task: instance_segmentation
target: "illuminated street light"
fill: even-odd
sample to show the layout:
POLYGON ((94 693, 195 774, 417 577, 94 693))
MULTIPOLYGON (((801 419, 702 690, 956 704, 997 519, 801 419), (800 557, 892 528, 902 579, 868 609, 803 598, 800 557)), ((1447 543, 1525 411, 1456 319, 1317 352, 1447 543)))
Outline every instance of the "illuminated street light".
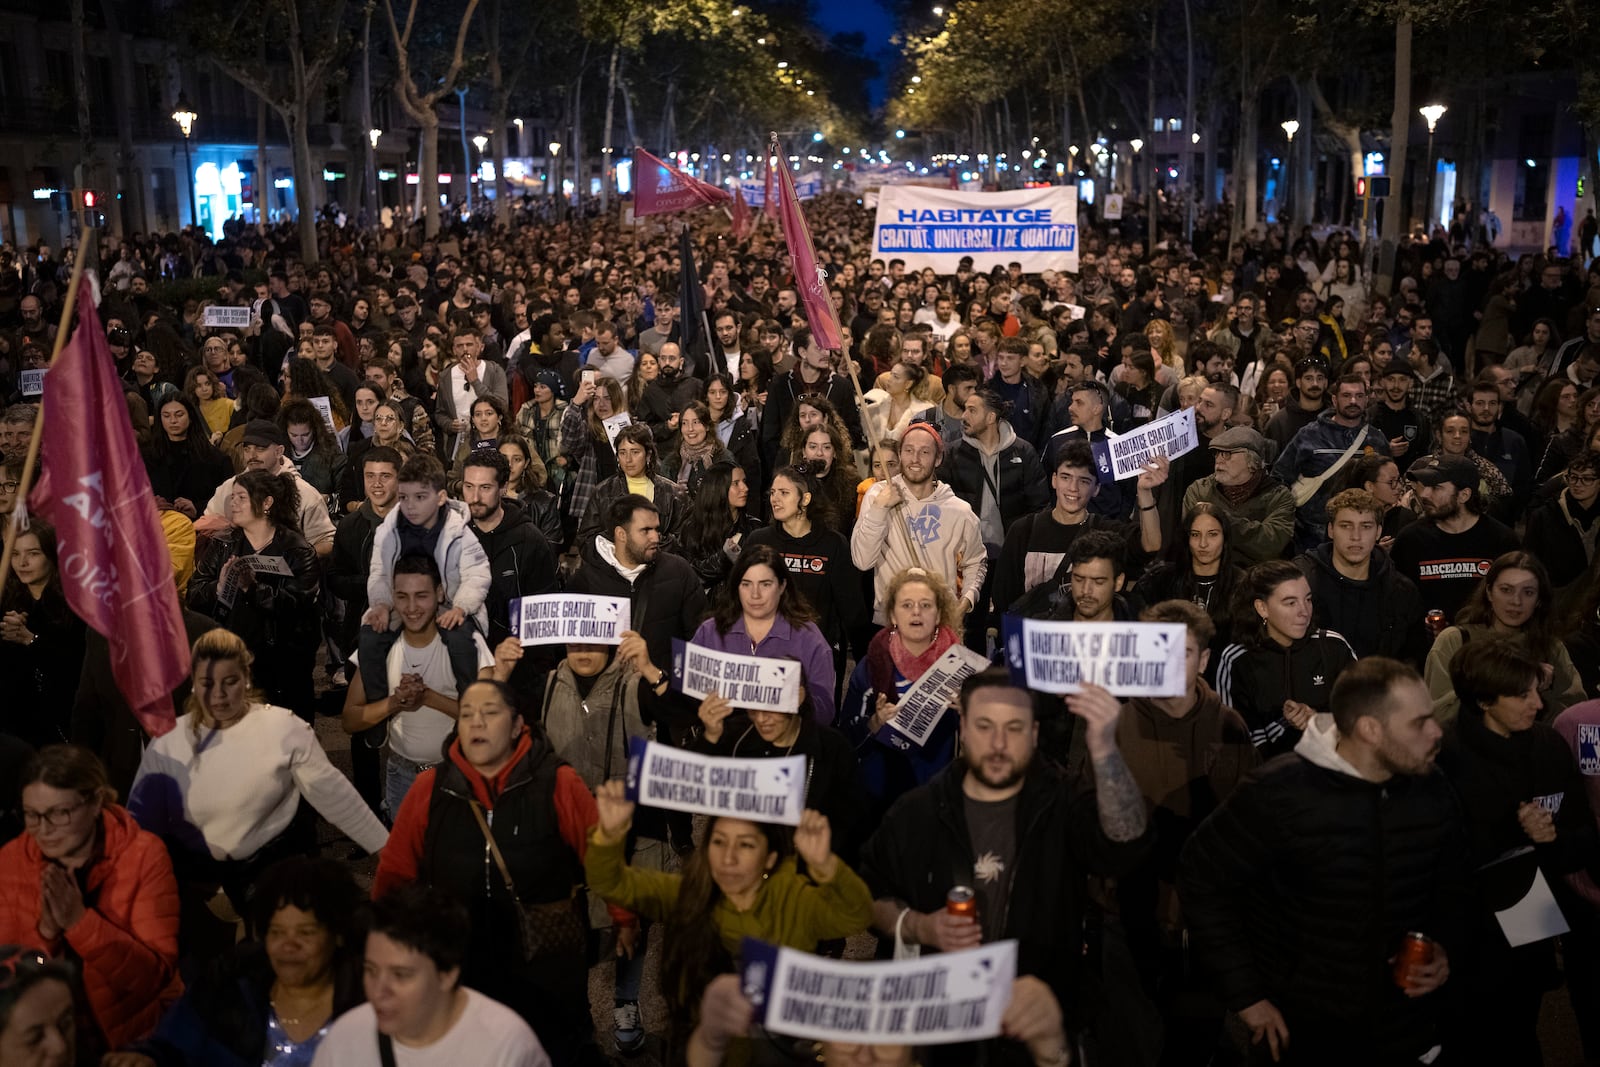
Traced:
POLYGON ((197 117, 184 92, 180 91, 172 117, 179 126, 184 138, 185 169, 189 191, 191 214, 191 225, 197 225, 198 221, 194 185, 194 175, 190 162, 189 143, 192 126, 197 117))
MULTIPOLYGON (((1434 136, 1436 127, 1443 114, 1447 111, 1447 106, 1440 104, 1431 104, 1419 108, 1419 112, 1427 122, 1428 128, 1427 203, 1425 210, 1425 218, 1432 214, 1434 199, 1434 136)), ((1431 218, 1428 223, 1427 232, 1431 234, 1432 224, 1431 218)))
POLYGON ((371 147, 375 149, 383 131, 378 128, 373 128, 368 131, 369 140, 371 147))
POLYGON ((484 151, 488 142, 488 138, 484 135, 480 134, 473 137, 472 142, 477 148, 481 155, 484 151))
POLYGON ((1129 143, 1133 151, 1136 155, 1140 153, 1145 143, 1141 138, 1133 138, 1129 143))

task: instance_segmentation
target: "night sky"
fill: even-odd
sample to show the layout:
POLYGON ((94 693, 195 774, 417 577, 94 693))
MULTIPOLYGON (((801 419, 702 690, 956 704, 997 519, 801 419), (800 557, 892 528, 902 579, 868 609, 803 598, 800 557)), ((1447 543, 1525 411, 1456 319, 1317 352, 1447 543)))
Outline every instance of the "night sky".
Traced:
MULTIPOLYGON (((887 74, 894 62, 894 52, 889 40, 895 28, 892 18, 877 0, 815 0, 816 19, 827 33, 860 32, 865 36, 865 53, 878 61, 883 75, 887 74)), ((882 104, 886 93, 886 79, 882 75, 869 86, 870 100, 875 107, 882 104)))

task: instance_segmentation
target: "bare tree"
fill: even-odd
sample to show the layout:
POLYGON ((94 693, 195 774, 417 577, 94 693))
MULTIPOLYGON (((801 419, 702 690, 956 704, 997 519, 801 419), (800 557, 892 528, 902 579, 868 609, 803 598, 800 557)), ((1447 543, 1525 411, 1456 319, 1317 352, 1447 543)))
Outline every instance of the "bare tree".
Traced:
POLYGON ((422 88, 417 85, 416 75, 428 64, 412 55, 418 23, 419 0, 410 0, 403 28, 396 19, 393 0, 384 0, 384 8, 396 50, 397 91, 403 107, 420 126, 419 185, 425 237, 435 236, 440 228, 438 181, 438 143, 439 121, 436 106, 447 94, 454 92, 465 63, 466 41, 479 0, 467 0, 454 39, 454 46, 438 80, 425 80, 422 88))

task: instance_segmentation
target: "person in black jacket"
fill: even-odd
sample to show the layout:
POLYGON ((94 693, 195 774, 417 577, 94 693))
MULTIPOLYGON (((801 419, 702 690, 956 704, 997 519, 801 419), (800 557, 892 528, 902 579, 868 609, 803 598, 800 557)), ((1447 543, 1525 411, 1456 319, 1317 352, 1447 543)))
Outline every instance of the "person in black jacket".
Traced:
POLYGON ((788 461, 779 447, 796 403, 806 394, 820 394, 830 401, 846 424, 854 448, 863 448, 866 443, 855 390, 848 376, 834 371, 832 354, 815 344, 809 327, 797 327, 791 340, 800 360, 793 369, 777 377, 769 387, 760 422, 760 452, 772 469, 788 461))
POLYGON ((313 669, 321 632, 318 604, 320 567, 314 550, 299 532, 299 493, 293 476, 249 470, 235 478, 226 506, 231 527, 218 533, 198 562, 188 587, 189 608, 210 616, 243 639, 255 657, 256 674, 267 703, 289 708, 309 723, 314 715, 313 669))
POLYGON ((1328 540, 1295 560, 1310 584, 1315 621, 1322 630, 1340 633, 1356 656, 1383 655, 1420 666, 1430 643, 1416 586, 1393 568, 1386 553, 1377 547, 1382 531, 1383 505, 1372 493, 1349 488, 1332 497, 1326 504, 1328 540))
POLYGON ((700 724, 692 747, 702 752, 725 757, 766 759, 802 755, 807 759, 806 805, 827 817, 833 834, 833 850, 847 862, 854 862, 866 799, 856 753, 842 733, 817 722, 802 679, 800 706, 796 714, 737 710, 723 697, 715 694, 704 699, 697 710, 700 724))
MULTIPOLYGON (((1094 780, 1093 793, 1074 790, 1063 776, 1036 759, 1038 728, 1033 695, 1013 684, 1006 669, 996 667, 969 676, 958 697, 963 758, 899 799, 863 848, 860 871, 874 895, 874 926, 886 937, 947 952, 1005 938, 1018 939, 1018 973, 1041 977, 1073 1015, 1068 1024, 1082 1028, 1084 999, 1078 986, 1083 949, 1083 922, 1087 876, 1129 874, 1143 858, 1150 838, 1145 802, 1115 743, 1120 704, 1105 690, 1090 686, 1065 700, 1068 710, 1084 720, 1094 780), (976 890, 977 918, 953 915, 946 908, 947 891, 958 884, 976 890)), ((934 1062, 976 1063, 978 1054, 970 1046, 944 1050, 934 1062)))
MULTIPOLYGON (((516 503, 503 498, 510 465, 497 449, 477 449, 467 458, 463 471, 463 496, 471 514, 471 528, 481 543, 490 565, 491 579, 485 605, 489 620, 486 641, 492 650, 517 633, 511 622, 511 601, 520 597, 557 591, 557 560, 549 542, 516 503)), ((529 656, 520 659, 510 682, 514 690, 534 692, 535 676, 552 667, 555 659, 529 656)), ((560 651, 553 646, 545 651, 560 651)))
POLYGON ((722 586, 735 561, 748 543, 748 536, 764 526, 749 506, 750 489, 747 472, 729 460, 726 452, 722 459, 708 468, 700 478, 697 488, 689 494, 687 513, 680 535, 678 554, 689 562, 701 579, 708 595, 722 586))
POLYGON ((211 443, 206 423, 193 400, 181 394, 169 394, 159 405, 149 441, 142 454, 155 496, 192 520, 197 518, 218 487, 234 473, 228 456, 211 443))
POLYGON ((37 748, 69 740, 71 707, 85 655, 86 625, 69 604, 60 577, 55 527, 34 517, 29 527, 15 535, 10 569, 0 589, 0 674, 6 688, 0 730, 16 735, 37 748))
POLYGON ((1551 726, 1538 722, 1542 665, 1512 637, 1493 636, 1464 645, 1450 661, 1451 676, 1461 711, 1446 731, 1439 764, 1454 786, 1464 810, 1478 894, 1474 966, 1463 974, 1465 1037, 1479 1062, 1536 1065, 1542 1062, 1537 1032, 1543 993, 1559 984, 1554 940, 1549 938, 1512 948, 1494 915, 1522 899, 1537 868, 1573 927, 1595 928, 1594 907, 1571 890, 1565 876, 1581 871, 1600 877, 1600 840, 1582 776, 1568 744, 1551 726), (1531 854, 1505 857, 1532 846, 1531 854))
POLYGON ((1427 689, 1413 668, 1383 657, 1368 657, 1341 674, 1331 702, 1332 714, 1315 716, 1295 750, 1254 771, 1191 835, 1181 855, 1178 883, 1192 950, 1223 1001, 1275 1060, 1290 1051, 1295 1064, 1416 1065, 1440 1041, 1436 992, 1450 977, 1450 958, 1462 953, 1469 899, 1466 835, 1451 785, 1433 767, 1442 736, 1427 689), (1413 930, 1434 940, 1432 961, 1409 969, 1404 990, 1397 985, 1390 962, 1413 930))
POLYGON ((1252 566, 1234 604, 1237 641, 1225 649, 1217 671, 1217 690, 1224 703, 1238 710, 1250 728, 1253 742, 1268 756, 1290 751, 1313 714, 1329 710, 1332 687, 1340 674, 1355 659, 1351 649, 1340 633, 1313 628, 1310 584, 1298 567, 1289 561, 1274 560, 1252 566))
POLYGON ((356 918, 364 896, 345 865, 330 859, 291 857, 269 867, 256 883, 250 918, 250 937, 222 959, 204 961, 188 977, 184 995, 166 1012, 153 1035, 105 1058, 106 1067, 253 1067, 262 1063, 264 1049, 289 1045, 309 1056, 319 1042, 322 1029, 342 1013, 363 1003, 361 935, 356 918))

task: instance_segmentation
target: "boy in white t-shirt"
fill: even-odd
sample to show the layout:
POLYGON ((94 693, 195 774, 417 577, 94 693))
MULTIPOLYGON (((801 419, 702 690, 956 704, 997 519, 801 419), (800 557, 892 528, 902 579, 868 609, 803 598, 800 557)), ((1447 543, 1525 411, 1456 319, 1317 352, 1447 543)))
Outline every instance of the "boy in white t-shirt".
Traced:
POLYGON ((350 1010, 333 1022, 318 1046, 312 1067, 380 1067, 385 1063, 384 1046, 388 1046, 394 1067, 549 1067, 551 1062, 531 1028, 512 1010, 460 984, 462 955, 469 941, 470 921, 464 906, 450 896, 422 885, 408 885, 394 890, 373 905, 365 950, 364 987, 368 1002, 350 1010))
POLYGON ((436 622, 443 591, 437 566, 431 557, 411 554, 397 561, 392 578, 394 609, 401 622, 401 636, 388 650, 386 661, 387 696, 368 702, 363 670, 354 672, 342 714, 344 730, 353 734, 387 721, 389 756, 385 773, 385 804, 392 820, 417 774, 441 761, 443 746, 455 728, 458 692, 477 677, 495 677, 496 661, 479 633, 471 633, 476 655, 476 674, 463 678, 457 671, 436 622))

